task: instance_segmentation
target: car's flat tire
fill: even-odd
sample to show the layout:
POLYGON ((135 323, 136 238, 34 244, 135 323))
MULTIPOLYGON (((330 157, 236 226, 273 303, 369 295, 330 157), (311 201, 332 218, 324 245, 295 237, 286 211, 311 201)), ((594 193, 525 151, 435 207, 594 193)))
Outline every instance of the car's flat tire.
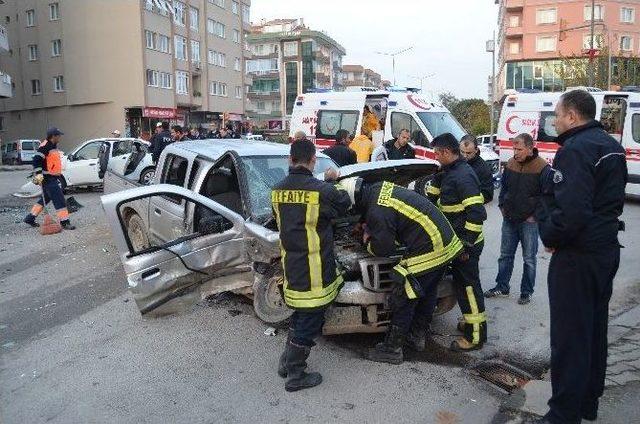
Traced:
POLYGON ((127 231, 127 235, 133 247, 134 251, 138 252, 150 247, 150 244, 147 233, 144 227, 144 222, 140 216, 136 213, 134 213, 127 219, 127 223, 126 227, 127 231))
POLYGON ((256 315, 263 321, 267 323, 274 324, 280 323, 288 319, 292 315, 293 310, 287 307, 282 296, 282 287, 283 277, 281 267, 274 271, 263 274, 255 273, 253 288, 253 305, 256 315))

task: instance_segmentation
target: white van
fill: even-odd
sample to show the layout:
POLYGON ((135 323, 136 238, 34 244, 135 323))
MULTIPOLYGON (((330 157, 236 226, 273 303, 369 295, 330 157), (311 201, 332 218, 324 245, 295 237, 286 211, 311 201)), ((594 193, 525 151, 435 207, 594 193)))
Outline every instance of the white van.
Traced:
POLYGON ((6 142, 2 144, 2 164, 16 165, 32 163, 33 157, 37 151, 41 142, 40 140, 24 139, 17 140, 6 142))
MULTIPOLYGON (((503 107, 498 127, 498 141, 500 145, 500 162, 507 162, 513 155, 513 146, 512 139, 521 133, 528 133, 537 141, 536 146, 541 156, 551 164, 559 146, 555 141, 557 134, 554 126, 555 116, 554 109, 562 93, 516 93, 507 95, 503 107)), ((596 119, 602 123, 606 131, 622 144, 626 151, 627 164, 629 173, 629 182, 626 189, 627 194, 640 195, 640 93, 631 92, 591 91, 596 103, 596 119)))
MULTIPOLYGON (((363 110, 367 105, 380 121, 382 130, 373 133, 373 140, 376 147, 396 136, 403 127, 409 130, 412 138, 411 143, 415 149, 416 159, 435 159, 435 155, 429 143, 439 135, 449 132, 459 139, 467 133, 449 111, 443 106, 433 101, 427 100, 413 91, 382 91, 363 88, 359 91, 308 93, 298 96, 292 113, 290 129, 290 138, 298 131, 304 131, 320 150, 334 145, 336 131, 344 129, 354 136, 360 134, 363 123, 363 110)), ((489 148, 480 148, 481 156, 492 168, 495 178, 500 173, 499 157, 489 148)))

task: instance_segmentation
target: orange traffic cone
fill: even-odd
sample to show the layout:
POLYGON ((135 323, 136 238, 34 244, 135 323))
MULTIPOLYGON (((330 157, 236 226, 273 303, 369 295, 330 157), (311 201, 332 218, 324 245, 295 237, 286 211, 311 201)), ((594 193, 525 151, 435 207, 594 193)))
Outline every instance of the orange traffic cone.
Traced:
POLYGON ((50 235, 60 233, 62 230, 60 223, 49 215, 46 208, 46 204, 44 196, 44 192, 42 193, 44 218, 43 224, 40 227, 40 233, 43 235, 50 235))

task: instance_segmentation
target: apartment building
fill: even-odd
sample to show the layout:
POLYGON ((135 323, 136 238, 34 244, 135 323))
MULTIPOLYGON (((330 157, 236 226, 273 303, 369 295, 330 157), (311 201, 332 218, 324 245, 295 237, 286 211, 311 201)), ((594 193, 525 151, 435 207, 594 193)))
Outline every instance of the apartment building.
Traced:
MULTIPOLYGON (((497 68, 496 95, 500 98, 505 89, 532 89, 544 91, 556 91, 565 89, 561 76, 562 58, 588 56, 591 42, 590 31, 592 12, 592 0, 495 0, 499 7, 498 15, 497 68)), ((595 44, 596 54, 604 50, 610 51, 615 65, 616 57, 640 57, 640 0, 597 0, 594 8, 595 44)))
MULTIPOLYGON (((5 57, 9 54, 9 42, 7 33, 6 28, 2 25, 0 25, 0 98, 7 98, 12 96, 12 81, 10 76, 2 71, 3 62, 5 57)), ((2 131, 3 125, 1 118, 0 121, 0 131, 2 131)))
POLYGON ((244 40, 249 27, 250 0, 187 0, 168 2, 164 0, 120 0, 98 1, 76 0, 7 0, 0 7, 0 19, 4 19, 12 44, 9 56, 2 62, 14 79, 14 97, 0 101, 0 117, 4 118, 3 139, 42 137, 47 127, 55 125, 65 132, 62 149, 68 149, 83 139, 106 136, 116 128, 128 136, 148 137, 159 120, 166 120, 174 124, 198 126, 212 122, 238 123, 244 118, 245 86, 244 61, 250 55, 244 40))
POLYGON ((379 88, 383 88, 381 75, 376 72, 361 65, 350 65, 346 64, 342 66, 343 80, 343 84, 345 87, 358 86, 362 86, 379 88))
POLYGON ((270 21, 263 21, 258 25, 253 26, 247 40, 253 57, 247 63, 247 74, 252 78, 252 84, 248 94, 248 114, 257 125, 273 128, 282 128, 287 118, 291 115, 296 98, 300 94, 319 89, 342 89, 342 58, 346 52, 341 45, 325 33, 312 30, 305 26, 303 19, 278 19, 270 21))

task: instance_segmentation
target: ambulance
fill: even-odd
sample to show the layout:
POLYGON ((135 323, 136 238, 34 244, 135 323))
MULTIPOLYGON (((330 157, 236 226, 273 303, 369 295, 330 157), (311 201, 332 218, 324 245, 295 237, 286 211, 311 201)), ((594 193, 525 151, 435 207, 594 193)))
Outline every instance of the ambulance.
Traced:
MULTIPOLYGON (((373 132, 372 137, 375 147, 379 146, 386 141, 396 137, 400 129, 409 129, 411 136, 411 145, 415 148, 416 159, 435 159, 435 154, 429 143, 437 136, 448 132, 454 135, 458 140, 467 133, 450 112, 443 106, 434 101, 425 99, 415 89, 402 89, 385 91, 363 87, 350 87, 348 91, 338 92, 333 91, 306 93, 297 97, 293 110, 290 127, 290 138, 298 131, 302 131, 321 149, 335 145, 335 135, 338 130, 344 129, 354 136, 361 134, 364 111, 366 106, 375 114, 380 123, 381 130, 373 132)), ((480 146, 480 156, 491 166, 496 182, 499 177, 500 168, 498 155, 489 148, 480 146)))
MULTIPOLYGON (((512 92, 506 94, 498 127, 497 136, 500 149, 500 161, 505 164, 513 155, 513 138, 522 133, 528 133, 534 138, 539 154, 551 164, 556 152, 560 146, 555 142, 557 135, 554 125, 555 117, 554 109, 563 93, 518 93, 512 92)), ((596 119, 602 123, 606 131, 626 149, 626 157, 629 174, 629 182, 626 188, 627 194, 640 195, 640 92, 629 92, 601 91, 597 89, 588 88, 596 102, 596 119)))

